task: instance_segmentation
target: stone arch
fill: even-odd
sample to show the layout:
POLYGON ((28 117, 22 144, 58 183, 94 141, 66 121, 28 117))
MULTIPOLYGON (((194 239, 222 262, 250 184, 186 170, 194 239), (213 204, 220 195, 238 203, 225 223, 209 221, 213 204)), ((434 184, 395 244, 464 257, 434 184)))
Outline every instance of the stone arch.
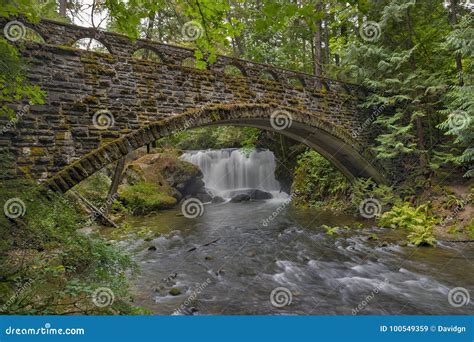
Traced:
POLYGON ((30 41, 41 44, 45 44, 46 42, 46 40, 42 33, 34 28, 25 25, 26 27, 25 37, 24 39, 28 41, 30 41))
POLYGON ((318 85, 318 89, 324 92, 327 92, 332 90, 327 82, 323 80, 319 80, 318 83, 319 83, 318 85))
POLYGON ((76 48, 88 51, 100 52, 105 53, 112 54, 112 50, 110 46, 106 43, 100 39, 99 35, 95 35, 97 36, 86 36, 80 37, 73 42, 72 45, 75 49, 76 48), (86 48, 80 46, 84 44, 88 44, 92 47, 98 47, 99 51, 90 50, 86 48), (106 50, 105 51, 101 51, 99 50, 103 48, 102 47, 106 50))
POLYGON ((159 63, 163 63, 165 61, 161 53, 155 49, 152 48, 147 46, 140 46, 133 50, 131 54, 132 58, 140 59, 141 60, 147 60, 159 63))
POLYGON ((57 173, 45 182, 45 186, 54 191, 65 192, 107 165, 122 158, 131 152, 156 140, 186 129, 215 125, 249 126, 278 132, 303 143, 316 150, 331 162, 351 181, 359 177, 372 178, 378 182, 385 183, 380 167, 373 166, 373 157, 365 153, 363 148, 348 132, 342 131, 337 124, 323 119, 311 113, 271 105, 255 104, 234 104, 230 105, 211 105, 199 109, 189 110, 184 113, 154 122, 92 151, 57 173), (282 128, 276 124, 274 119, 276 114, 288 117, 287 125, 282 128))
POLYGON ((304 88, 305 86, 304 80, 302 78, 295 76, 290 76, 292 77, 288 77, 287 81, 288 85, 299 88, 304 88))
POLYGON ((181 60, 181 66, 191 68, 196 68, 196 64, 197 62, 195 58, 190 56, 185 58, 181 60))
POLYGON ((247 77, 248 76, 246 70, 240 65, 236 63, 232 63, 225 65, 225 66, 223 70, 224 74, 231 76, 243 77, 247 77))
POLYGON ((258 78, 265 80, 278 82, 279 80, 277 73, 270 69, 265 69, 260 72, 260 77, 258 78))

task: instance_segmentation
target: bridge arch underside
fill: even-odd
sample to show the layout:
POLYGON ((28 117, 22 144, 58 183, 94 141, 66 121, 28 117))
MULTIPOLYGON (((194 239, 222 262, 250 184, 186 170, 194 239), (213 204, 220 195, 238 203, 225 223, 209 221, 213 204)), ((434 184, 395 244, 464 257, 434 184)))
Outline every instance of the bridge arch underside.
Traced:
POLYGON ((253 127, 277 132, 311 147, 326 158, 352 182, 357 178, 371 178, 380 183, 385 183, 381 168, 372 164, 373 159, 367 155, 366 148, 333 123, 319 118, 315 114, 269 105, 237 104, 235 105, 219 105, 209 106, 196 110, 191 110, 179 115, 170 117, 150 124, 109 143, 102 145, 66 167, 47 180, 45 184, 47 188, 64 193, 74 186, 109 164, 122 158, 135 150, 161 138, 169 136, 184 130, 209 126, 224 125, 253 127), (274 125, 273 116, 276 112, 285 114, 289 119, 285 128, 274 125))

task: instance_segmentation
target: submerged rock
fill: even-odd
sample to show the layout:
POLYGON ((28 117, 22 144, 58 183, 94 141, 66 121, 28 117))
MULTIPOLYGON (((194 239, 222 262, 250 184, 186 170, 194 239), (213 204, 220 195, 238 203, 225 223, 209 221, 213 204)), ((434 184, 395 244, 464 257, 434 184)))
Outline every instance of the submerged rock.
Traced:
POLYGON ((232 197, 230 201, 234 203, 252 200, 264 200, 273 198, 272 194, 268 192, 257 189, 247 189, 245 190, 240 190, 232 192, 231 192, 230 196, 232 197))
POLYGON ((169 294, 173 296, 177 296, 181 294, 181 290, 178 288, 172 288, 171 290, 170 288, 169 294))
POLYGON ((246 194, 240 194, 233 197, 232 198, 230 202, 233 203, 237 203, 247 201, 251 200, 250 195, 246 194))

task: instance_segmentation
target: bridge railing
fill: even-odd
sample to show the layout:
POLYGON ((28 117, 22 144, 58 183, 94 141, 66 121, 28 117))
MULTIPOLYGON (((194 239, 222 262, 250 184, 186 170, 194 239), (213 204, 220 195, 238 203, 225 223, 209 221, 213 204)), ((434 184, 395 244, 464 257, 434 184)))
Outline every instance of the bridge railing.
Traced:
MULTIPOLYGON (((183 61, 194 57, 194 49, 159 43, 151 40, 139 39, 135 41, 130 40, 127 36, 111 32, 68 24, 44 19, 37 23, 31 23, 21 18, 15 19, 0 17, 0 26, 3 32, 5 26, 13 20, 17 20, 43 38, 46 44, 60 46, 73 47, 76 42, 85 38, 92 38, 103 44, 111 55, 120 58, 130 58, 137 50, 147 49, 155 53, 166 64, 182 65, 183 61)), ((274 81, 291 87, 296 85, 308 89, 324 90, 330 92, 351 94, 355 95, 364 93, 364 89, 357 85, 329 78, 317 77, 313 75, 240 59, 224 56, 219 56, 216 62, 208 66, 209 71, 224 72, 226 66, 233 66, 239 69, 244 77, 255 78, 261 78, 263 73, 270 74, 274 81)))

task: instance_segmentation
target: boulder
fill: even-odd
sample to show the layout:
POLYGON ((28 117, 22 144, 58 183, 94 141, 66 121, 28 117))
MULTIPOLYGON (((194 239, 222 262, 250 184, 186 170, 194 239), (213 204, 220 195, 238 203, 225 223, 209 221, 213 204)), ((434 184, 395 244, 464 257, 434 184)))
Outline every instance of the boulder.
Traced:
POLYGON ((194 196, 194 197, 198 199, 202 202, 204 203, 211 202, 213 198, 212 197, 210 194, 206 193, 199 193, 194 196))
POLYGON ((212 198, 211 202, 214 203, 222 203, 226 201, 225 199, 219 196, 216 196, 212 198))
POLYGON ((273 198, 273 196, 271 193, 263 191, 258 189, 253 189, 250 195, 251 199, 258 200, 264 200, 273 198))
POLYGON ((181 294, 181 290, 178 288, 172 288, 171 290, 170 288, 169 294, 173 296, 177 296, 181 294))
MULTIPOLYGON (((159 192, 175 198, 178 201, 187 196, 194 196, 199 193, 207 194, 204 187, 203 175, 198 167, 188 162, 180 160, 177 150, 166 150, 159 153, 145 155, 129 163, 125 170, 123 184, 130 186, 140 183, 147 183, 154 184, 159 192)), ((203 199, 210 201, 211 198, 203 195, 203 199)))
POLYGON ((246 201, 249 201, 251 199, 249 194, 239 194, 231 198, 230 202, 233 203, 238 203, 246 201))
POLYGON ((246 189, 244 190, 240 190, 234 191, 230 193, 231 201, 232 202, 239 202, 251 200, 264 200, 273 198, 272 194, 258 189, 246 189))

